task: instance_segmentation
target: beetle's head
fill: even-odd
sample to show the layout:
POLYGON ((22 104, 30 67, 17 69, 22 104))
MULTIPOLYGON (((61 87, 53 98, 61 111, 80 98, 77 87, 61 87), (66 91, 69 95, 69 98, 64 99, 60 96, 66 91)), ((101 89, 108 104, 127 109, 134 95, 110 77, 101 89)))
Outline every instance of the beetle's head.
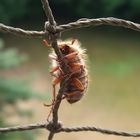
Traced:
POLYGON ((66 55, 70 53, 70 47, 66 44, 64 44, 60 46, 60 50, 62 53, 62 54, 66 55))

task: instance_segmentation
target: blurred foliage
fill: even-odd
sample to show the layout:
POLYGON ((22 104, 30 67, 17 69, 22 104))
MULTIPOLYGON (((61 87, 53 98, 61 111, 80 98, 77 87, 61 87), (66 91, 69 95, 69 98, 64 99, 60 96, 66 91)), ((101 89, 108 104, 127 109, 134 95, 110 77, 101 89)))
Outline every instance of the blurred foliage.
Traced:
POLYGON ((6 101, 7 104, 12 104, 16 102, 18 98, 19 99, 24 99, 24 100, 28 99, 28 98, 33 96, 33 92, 32 91, 27 84, 27 83, 22 82, 24 81, 13 80, 9 80, 2 78, 0 78, 0 105, 4 105, 6 101))
MULTIPOLYGON (((75 0, 61 0, 57 1, 50 1, 51 6, 54 13, 57 17, 66 18, 88 17, 89 18, 98 17, 113 16, 123 18, 127 18, 137 20, 140 18, 140 9, 139 11, 140 0, 75 0)), ((41 1, 39 0, 0 0, 0 22, 7 23, 11 21, 14 21, 18 20, 22 18, 27 19, 25 18, 31 19, 28 17, 32 17, 32 19, 41 19, 43 11, 42 8, 41 1)))
MULTIPOLYGON (((140 16, 139 4, 140 6, 140 1, 138 0, 76 0, 78 1, 72 0, 58 0, 60 1, 56 1, 57 7, 63 11, 65 11, 64 13, 74 14, 73 16, 84 17, 91 17, 89 18, 96 17, 113 16, 127 18, 135 19, 136 18, 138 19, 139 14, 140 16), (62 8, 59 7, 62 6, 62 8)), ((59 13, 62 14, 62 13, 63 12, 59 13)))
MULTIPOLYGON (((5 119, 4 107, 8 105, 12 106, 15 108, 16 112, 17 115, 21 116, 21 117, 26 115, 31 114, 31 111, 23 111, 19 109, 14 106, 17 101, 18 100, 22 99, 25 100, 29 99, 29 98, 34 96, 36 97, 34 93, 30 87, 29 88, 29 83, 26 82, 28 81, 23 81, 12 79, 6 78, 2 76, 0 78, 0 115, 1 113, 0 120, 0 126, 3 127, 11 125, 12 124, 7 124, 6 120, 5 119)), ((0 40, 0 69, 1 71, 6 70, 11 70, 11 69, 19 67, 27 58, 25 55, 19 55, 16 49, 4 49, 4 44, 3 40, 0 40)), ((5 135, 0 135, 0 139, 2 140, 6 140, 10 139, 11 140, 20 139, 20 140, 24 139, 28 140, 32 140, 33 138, 32 134, 27 132, 25 132, 21 134, 16 133, 5 135)))
POLYGON ((27 60, 27 56, 25 55, 20 55, 18 54, 16 49, 12 48, 13 49, 4 50, 3 47, 4 45, 2 40, 0 40, 0 69, 4 69, 13 68, 17 66, 22 62, 27 60))
POLYGON ((20 17, 22 17, 27 14, 27 10, 26 9, 28 5, 28 0, 0 0, 0 20, 4 22, 4 23, 8 23, 10 21, 15 20, 20 17))

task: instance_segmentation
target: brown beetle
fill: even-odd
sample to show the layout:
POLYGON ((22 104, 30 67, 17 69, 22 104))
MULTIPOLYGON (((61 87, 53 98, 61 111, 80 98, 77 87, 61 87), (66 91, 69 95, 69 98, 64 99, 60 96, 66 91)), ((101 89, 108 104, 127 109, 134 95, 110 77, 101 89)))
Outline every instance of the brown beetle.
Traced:
MULTIPOLYGON (((76 102, 79 101, 84 94, 87 88, 88 84, 88 77, 87 70, 85 64, 86 55, 85 53, 85 49, 81 49, 80 44, 78 41, 79 40, 72 39, 71 40, 65 41, 59 41, 58 44, 59 48, 63 55, 65 60, 66 60, 68 65, 70 78, 68 80, 64 92, 63 90, 63 95, 62 99, 65 99, 71 104, 76 102)), ((64 76, 65 76, 60 62, 62 61, 60 60, 59 60, 56 54, 55 54, 53 50, 51 54, 50 52, 49 58, 51 59, 52 65, 51 75, 54 76, 54 79, 52 83, 53 87, 53 101, 51 105, 52 105, 54 105, 56 96, 55 90, 55 86, 60 83, 63 77, 64 76)), ((48 44, 46 40, 44 40, 45 45, 48 46, 48 44)), ((50 105, 46 105, 46 106, 50 106, 50 105)))

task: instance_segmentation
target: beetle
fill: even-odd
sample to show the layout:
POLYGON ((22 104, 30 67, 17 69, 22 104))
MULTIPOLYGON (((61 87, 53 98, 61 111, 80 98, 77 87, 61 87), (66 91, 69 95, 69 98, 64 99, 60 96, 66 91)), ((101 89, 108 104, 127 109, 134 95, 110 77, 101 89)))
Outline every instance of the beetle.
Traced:
MULTIPOLYGON (((69 78, 67 81, 65 89, 63 92, 63 96, 62 99, 66 99, 70 104, 72 104, 80 100, 86 91, 88 86, 88 73, 85 62, 86 56, 86 50, 81 48, 81 45, 78 40, 74 39, 69 39, 71 40, 62 41, 58 41, 58 46, 64 58, 67 62, 69 73, 69 78)), ((59 60, 57 56, 53 50, 49 55, 49 57, 51 61, 52 67, 52 71, 51 69, 50 73, 54 78, 52 82, 53 90, 53 99, 52 104, 45 106, 49 106, 54 105, 54 104, 56 100, 56 92, 55 88, 57 84, 61 83, 62 80, 65 75, 62 68, 61 61, 63 60, 59 60)), ((49 46, 47 40, 43 40, 46 46, 49 46)))

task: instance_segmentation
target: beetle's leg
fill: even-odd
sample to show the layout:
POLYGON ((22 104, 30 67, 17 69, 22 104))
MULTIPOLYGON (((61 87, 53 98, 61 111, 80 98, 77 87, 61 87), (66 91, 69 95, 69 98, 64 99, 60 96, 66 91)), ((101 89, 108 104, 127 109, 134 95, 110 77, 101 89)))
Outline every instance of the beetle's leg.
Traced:
MULTIPOLYGON (((49 119, 51 115, 53 110, 53 106, 52 106, 49 113, 47 117, 47 121, 50 122, 49 119)), ((46 106, 46 105, 45 104, 45 106, 46 106)))
POLYGON ((47 121, 49 122, 49 118, 53 110, 54 105, 56 100, 55 101, 56 97, 56 94, 55 87, 59 82, 60 84, 60 82, 63 77, 61 74, 60 76, 54 79, 52 83, 53 89, 53 96, 52 103, 50 104, 44 104, 44 106, 49 107, 51 106, 51 109, 47 117, 47 121))
POLYGON ((45 46, 50 47, 52 46, 48 43, 48 41, 44 39, 43 42, 45 46))
POLYGON ((79 68, 83 67, 83 64, 79 63, 70 63, 70 65, 72 68, 75 67, 79 68))
POLYGON ((73 38, 71 41, 71 45, 73 45, 76 40, 76 39, 73 38))
MULTIPOLYGON (((80 69, 73 71, 65 75, 64 76, 64 77, 68 77, 68 80, 72 78, 72 76, 79 73, 80 71, 80 69)), ((70 68, 70 70, 71 70, 71 69, 70 68)))
POLYGON ((57 57, 51 54, 48 56, 50 60, 51 59, 58 61, 57 57))
POLYGON ((51 75, 57 77, 54 75, 54 71, 55 73, 58 69, 59 71, 59 66, 57 66, 53 68, 50 72, 51 75))
POLYGON ((55 86, 58 84, 59 84, 63 77, 61 74, 60 76, 54 79, 52 83, 53 89, 53 96, 55 102, 56 93, 55 90, 55 86))
POLYGON ((78 54, 78 52, 73 52, 69 54, 64 56, 64 58, 69 60, 75 58, 78 54))
POLYGON ((53 68, 50 72, 51 75, 55 77, 57 76, 54 74, 58 69, 60 71, 60 75, 63 76, 64 76, 64 72, 63 71, 60 67, 61 66, 57 66, 53 68))
POLYGON ((84 87, 81 81, 77 78, 73 78, 72 81, 73 85, 75 85, 79 90, 83 91, 84 89, 84 87))
POLYGON ((84 65, 80 63, 70 63, 69 65, 71 69, 73 72, 79 70, 84 67, 84 65))
POLYGON ((62 78, 64 75, 64 73, 62 69, 61 68, 60 66, 59 68, 62 78))
POLYGON ((54 105, 56 96, 56 92, 55 87, 58 83, 60 83, 61 80, 63 76, 61 74, 60 76, 55 78, 52 83, 53 89, 53 96, 52 103, 48 105, 46 104, 43 105, 46 106, 48 107, 54 105))
POLYGON ((70 73, 64 76, 68 76, 70 80, 71 77, 72 79, 72 76, 81 72, 82 68, 84 68, 84 65, 83 65, 79 63, 70 63, 69 66, 70 73))

